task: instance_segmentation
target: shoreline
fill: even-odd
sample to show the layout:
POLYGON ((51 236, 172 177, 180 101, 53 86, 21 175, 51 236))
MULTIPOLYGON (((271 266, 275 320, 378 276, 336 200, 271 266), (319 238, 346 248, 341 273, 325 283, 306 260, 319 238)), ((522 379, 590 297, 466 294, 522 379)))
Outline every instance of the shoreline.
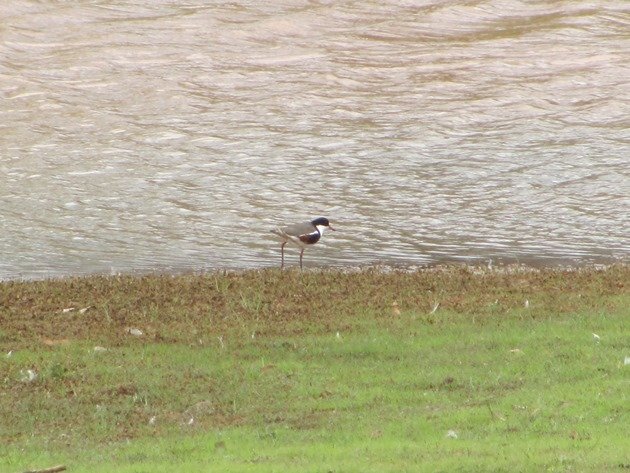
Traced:
MULTIPOLYGON (((393 302, 399 304, 400 309, 430 313, 438 302, 440 307, 468 316, 501 306, 510 312, 526 305, 555 307, 559 300, 590 294, 594 297, 613 292, 623 296, 630 285, 630 265, 595 266, 576 268, 536 268, 520 265, 496 267, 461 265, 437 265, 423 268, 369 267, 302 271, 271 269, 174 274, 170 273, 103 275, 53 279, 0 282, 0 321, 6 339, 0 345, 9 350, 18 345, 37 345, 44 339, 115 339, 129 327, 140 327, 156 341, 168 333, 178 332, 176 340, 189 342, 196 332, 218 333, 241 324, 258 326, 257 330, 276 332, 278 322, 297 326, 315 318, 333 326, 341 313, 354 313, 359 307, 370 313, 391 313, 393 302)), ((576 305, 576 300, 568 300, 568 306, 576 305)))
MULTIPOLYGON (((614 267, 625 267, 630 266, 630 260, 621 258, 617 261, 607 262, 567 263, 543 264, 538 258, 525 261, 516 258, 512 260, 502 259, 497 261, 490 259, 475 261, 463 261, 459 262, 454 260, 438 261, 425 264, 403 263, 372 263, 337 266, 333 265, 321 266, 306 266, 302 273, 332 273, 355 274, 367 272, 392 273, 398 272, 403 273, 443 271, 453 268, 467 268, 476 273, 491 271, 502 273, 508 273, 542 271, 560 271, 603 270, 614 267)), ((279 269, 275 266, 265 266, 261 267, 184 269, 169 268, 139 269, 126 271, 92 272, 69 274, 54 274, 28 277, 24 276, 0 277, 0 285, 12 282, 22 282, 53 281, 92 278, 125 277, 145 277, 149 276, 164 277, 221 275, 271 271, 279 269)), ((288 272, 299 271, 299 267, 287 266, 283 271, 288 272)))

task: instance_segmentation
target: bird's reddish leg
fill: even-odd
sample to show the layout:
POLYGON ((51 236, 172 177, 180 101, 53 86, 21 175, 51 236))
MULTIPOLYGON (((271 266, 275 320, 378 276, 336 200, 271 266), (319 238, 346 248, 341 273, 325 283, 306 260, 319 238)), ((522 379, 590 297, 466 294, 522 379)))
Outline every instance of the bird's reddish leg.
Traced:
POLYGON ((302 271, 302 261, 304 249, 302 248, 300 252, 300 268, 302 271))

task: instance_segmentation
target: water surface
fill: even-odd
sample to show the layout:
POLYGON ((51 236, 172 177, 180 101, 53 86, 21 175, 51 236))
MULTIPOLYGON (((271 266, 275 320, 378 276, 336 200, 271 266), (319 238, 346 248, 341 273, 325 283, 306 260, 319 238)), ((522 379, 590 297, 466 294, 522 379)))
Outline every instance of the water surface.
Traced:
MULTIPOLYGON (((338 229, 305 255, 305 265, 420 264, 448 261, 521 261, 540 265, 606 263, 627 259, 630 254, 630 53, 630 3, 614 1, 416 1, 360 2, 306 1, 252 2, 93 1, 64 3, 16 0, 0 5, 0 278, 57 276, 103 272, 267 267, 279 264, 279 249, 269 227, 326 215, 338 229)), ((298 251, 290 250, 287 263, 297 264, 298 251)))

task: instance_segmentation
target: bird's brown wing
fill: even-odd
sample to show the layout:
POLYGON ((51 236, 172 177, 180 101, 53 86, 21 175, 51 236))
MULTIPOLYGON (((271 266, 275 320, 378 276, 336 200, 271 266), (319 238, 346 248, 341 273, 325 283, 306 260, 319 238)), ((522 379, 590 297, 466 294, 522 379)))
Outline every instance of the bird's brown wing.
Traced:
POLYGON ((316 227, 309 222, 305 222, 303 223, 295 224, 285 227, 281 228, 282 232, 289 236, 301 238, 301 236, 310 234, 314 232, 317 233, 316 227))

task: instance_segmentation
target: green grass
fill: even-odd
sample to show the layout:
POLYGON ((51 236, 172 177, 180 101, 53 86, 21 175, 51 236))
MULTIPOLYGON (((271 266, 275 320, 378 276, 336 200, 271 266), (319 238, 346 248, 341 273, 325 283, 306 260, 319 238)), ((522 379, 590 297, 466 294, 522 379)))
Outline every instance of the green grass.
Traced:
POLYGON ((412 273, 342 272, 305 273, 268 271, 223 275, 92 278, 31 282, 8 282, 0 285, 0 382, 0 471, 8 473, 65 464, 70 472, 127 472, 250 471, 254 472, 553 471, 627 471, 630 467, 628 443, 630 366, 624 366, 624 357, 630 356, 630 268, 617 265, 606 270, 482 271, 458 267, 412 273), (20 381, 28 368, 39 374, 33 382, 20 381), (68 307, 92 307, 84 313, 62 310, 68 307), (145 333, 136 338, 125 330, 131 326, 145 333), (106 352, 94 352, 96 345, 107 348, 106 352))

